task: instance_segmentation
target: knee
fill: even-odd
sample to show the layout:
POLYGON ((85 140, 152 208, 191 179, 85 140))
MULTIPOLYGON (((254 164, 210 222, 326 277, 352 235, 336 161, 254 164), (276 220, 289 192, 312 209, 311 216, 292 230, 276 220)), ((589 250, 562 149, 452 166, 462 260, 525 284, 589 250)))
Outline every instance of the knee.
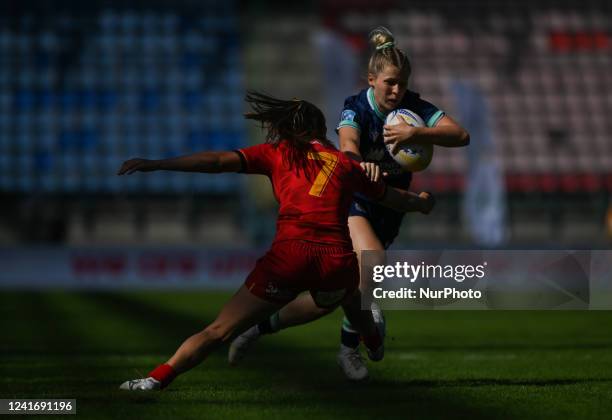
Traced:
POLYGON ((220 323, 214 322, 208 326, 204 329, 202 333, 208 341, 216 343, 221 344, 228 342, 231 338, 234 332, 234 329, 226 325, 220 323))

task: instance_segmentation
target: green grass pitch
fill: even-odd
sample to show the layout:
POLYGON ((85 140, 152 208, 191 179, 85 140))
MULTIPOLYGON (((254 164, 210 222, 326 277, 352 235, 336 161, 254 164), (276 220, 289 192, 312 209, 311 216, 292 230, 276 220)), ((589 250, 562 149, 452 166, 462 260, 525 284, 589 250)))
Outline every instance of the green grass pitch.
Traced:
POLYGON ((515 312, 387 311, 389 331, 385 361, 369 364, 371 378, 367 383, 353 384, 344 380, 335 363, 341 314, 337 312, 320 321, 264 338, 240 367, 228 367, 225 347, 196 369, 183 376, 164 392, 134 395, 116 389, 122 381, 138 377, 169 356, 184 338, 210 322, 229 295, 224 293, 51 293, 1 292, 0 301, 2 329, 0 369, 0 398, 77 398, 77 416, 90 419, 103 418, 239 418, 292 419, 345 418, 355 419, 410 418, 606 418, 612 411, 612 312, 515 312))

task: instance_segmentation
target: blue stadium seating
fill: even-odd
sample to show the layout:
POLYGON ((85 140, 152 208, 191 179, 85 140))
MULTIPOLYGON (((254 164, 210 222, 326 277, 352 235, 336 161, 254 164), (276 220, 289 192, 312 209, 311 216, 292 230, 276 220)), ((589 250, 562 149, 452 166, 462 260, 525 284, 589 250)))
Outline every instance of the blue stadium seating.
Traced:
MULTIPOLYGON (((228 148, 246 144, 245 132, 236 129, 230 136, 215 136, 213 141, 202 142, 192 135, 208 131, 208 115, 219 102, 218 94, 209 91, 204 66, 217 59, 220 39, 229 40, 231 54, 238 55, 240 49, 234 15, 238 12, 231 1, 215 7, 215 12, 203 20, 182 18, 175 12, 154 9, 102 9, 93 18, 91 28, 80 34, 79 44, 65 35, 83 29, 80 11, 63 11, 47 18, 56 23, 39 28, 38 17, 25 13, 15 31, 0 28, 0 55, 8 58, 20 53, 19 68, 0 68, 0 127, 2 161, 18 159, 29 164, 5 166, 2 173, 2 190, 27 192, 38 186, 50 192, 89 192, 146 191, 150 189, 167 193, 186 191, 187 187, 206 192, 217 187, 179 177, 141 177, 131 181, 110 176, 123 158, 151 153, 159 157, 179 154, 204 147, 228 148), (94 167, 88 177, 81 176, 84 162, 94 167), (32 173, 47 173, 44 182, 34 182, 32 173), (11 144, 18 142, 19 155, 11 144)), ((242 113, 242 67, 240 61, 233 59, 223 96, 231 98, 230 108, 234 110, 223 115, 213 112, 213 126, 231 126, 232 113, 242 113)), ((231 184, 223 184, 222 190, 231 190, 231 184)))

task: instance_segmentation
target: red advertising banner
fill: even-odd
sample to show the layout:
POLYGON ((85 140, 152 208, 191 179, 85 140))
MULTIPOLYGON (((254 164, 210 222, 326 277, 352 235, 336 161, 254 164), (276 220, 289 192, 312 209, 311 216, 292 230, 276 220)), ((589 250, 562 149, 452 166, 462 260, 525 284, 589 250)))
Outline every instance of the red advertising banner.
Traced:
POLYGON ((263 254, 261 250, 216 250, 197 248, 115 248, 10 248, 0 249, 0 262, 3 268, 0 273, 0 288, 9 289, 45 289, 64 288, 68 289, 165 288, 173 289, 190 288, 231 289, 242 283, 255 264, 257 258, 263 254))

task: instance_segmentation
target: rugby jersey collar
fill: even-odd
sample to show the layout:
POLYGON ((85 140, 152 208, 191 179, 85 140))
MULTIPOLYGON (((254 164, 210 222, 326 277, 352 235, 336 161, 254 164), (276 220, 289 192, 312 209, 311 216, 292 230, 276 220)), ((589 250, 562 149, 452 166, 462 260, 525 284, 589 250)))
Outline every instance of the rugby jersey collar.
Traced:
POLYGON ((372 87, 369 87, 366 94, 369 105, 376 115, 383 121, 385 120, 385 115, 381 112, 376 103, 372 87))

